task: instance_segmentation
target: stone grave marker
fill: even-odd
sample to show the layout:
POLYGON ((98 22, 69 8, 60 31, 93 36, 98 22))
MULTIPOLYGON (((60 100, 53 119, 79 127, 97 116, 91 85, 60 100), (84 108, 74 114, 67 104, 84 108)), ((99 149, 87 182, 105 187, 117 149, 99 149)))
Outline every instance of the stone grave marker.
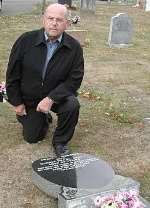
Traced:
POLYGON ((131 18, 125 13, 119 13, 117 14, 111 18, 110 28, 108 40, 108 43, 110 47, 123 47, 128 46, 131 42, 133 34, 133 26, 131 18))
MULTIPOLYGON (((78 193, 75 190, 67 188, 62 189, 62 191, 59 195, 58 200, 58 208, 105 208, 116 208, 117 206, 109 205, 111 204, 106 204, 102 206, 96 206, 97 203, 96 202, 97 198, 102 198, 106 197, 106 201, 112 197, 113 195, 115 196, 118 194, 125 193, 129 193, 127 194, 134 192, 138 193, 137 195, 137 199, 138 199, 141 206, 138 206, 138 208, 150 208, 150 203, 143 198, 139 196, 139 183, 130 178, 121 176, 116 174, 111 183, 105 186, 98 191, 100 192, 94 193, 90 193, 90 194, 82 192, 78 193)), ((129 201, 131 199, 130 197, 129 201)), ((127 207, 130 208, 132 207, 127 207)))
POLYGON ((72 6, 72 0, 58 0, 59 5, 60 4, 67 5, 70 7, 72 6))
POLYGON ((95 12, 96 4, 96 0, 81 0, 80 2, 80 6, 81 10, 89 11, 94 12, 95 12))
MULTIPOLYGON (((47 194, 56 198, 58 198, 58 208, 99 208, 102 206, 97 206, 101 198, 107 197, 106 199, 113 196, 127 192, 129 195, 131 190, 138 193, 140 184, 131 178, 125 177, 119 175, 115 175, 114 171, 110 165, 106 162, 98 158, 88 154, 78 153, 68 155, 59 157, 60 158, 43 158, 33 162, 32 164, 33 172, 32 178, 33 182, 36 186, 47 194)), ((139 196, 139 202, 142 204, 138 208, 150 208, 150 204, 146 200, 139 196)), ((103 208, 118 208, 115 206, 111 206, 107 204, 103 204, 103 208)), ((130 208, 136 208, 138 207, 127 207, 130 208)))
MULTIPOLYGON (((107 196, 117 193, 117 190, 118 192, 118 193, 122 193, 116 189, 115 192, 100 192, 95 194, 91 194, 83 196, 81 196, 77 198, 66 199, 66 196, 60 194, 59 196, 58 203, 58 208, 101 208, 101 206, 96 206, 97 204, 96 202, 97 198, 105 196, 107 196)), ((139 200, 141 204, 140 208, 150 208, 150 203, 148 201, 141 197, 139 197, 139 200)), ((106 204, 106 205, 102 207, 106 208, 115 208, 118 206, 106 204)), ((69 192, 66 194, 69 195, 69 192)))
POLYGON ((145 0, 145 11, 150 11, 150 0, 145 0))
POLYGON ((77 154, 72 154, 53 159, 47 158, 40 159, 32 163, 33 171, 33 176, 32 178, 35 185, 36 185, 46 193, 57 198, 61 191, 62 187, 67 187, 72 188, 78 190, 86 190, 86 193, 91 193, 97 191, 102 187, 106 185, 111 181, 114 176, 114 171, 111 166, 110 166, 104 161, 93 156, 87 154, 83 154, 75 153, 77 154))

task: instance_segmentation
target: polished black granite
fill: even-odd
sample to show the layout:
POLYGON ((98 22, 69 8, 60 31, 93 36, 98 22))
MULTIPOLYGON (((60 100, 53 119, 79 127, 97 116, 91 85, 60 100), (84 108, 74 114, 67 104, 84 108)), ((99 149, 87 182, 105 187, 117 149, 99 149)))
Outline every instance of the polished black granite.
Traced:
MULTIPOLYGON (((58 198, 58 208, 79 208, 84 207, 89 208, 93 207, 95 208, 94 201, 97 196, 104 196, 110 193, 115 193, 119 190, 124 190, 128 191, 131 190, 135 190, 139 191, 140 184, 136 181, 131 178, 120 176, 115 174, 111 166, 106 162, 98 158, 88 154, 76 153, 52 159, 53 158, 43 158, 33 162, 32 165, 33 170, 32 181, 36 186, 47 194, 53 197, 58 198)), ((150 208, 150 204, 142 198, 139 199, 144 203, 145 208, 150 208)))
POLYGON ((104 186, 108 184, 112 179, 114 176, 114 172, 111 166, 106 162, 98 158, 91 155, 79 153, 75 153, 77 154, 72 154, 53 159, 49 158, 46 158, 40 159, 32 163, 33 170, 36 174, 37 175, 44 179, 48 182, 59 185, 64 187, 68 187, 80 189, 95 189, 93 190, 99 189, 104 186))

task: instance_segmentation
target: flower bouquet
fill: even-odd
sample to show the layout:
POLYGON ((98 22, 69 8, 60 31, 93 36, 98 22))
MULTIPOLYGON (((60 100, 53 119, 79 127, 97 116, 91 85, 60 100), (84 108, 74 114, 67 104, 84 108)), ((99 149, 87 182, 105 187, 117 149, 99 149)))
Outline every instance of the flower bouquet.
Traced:
POLYGON ((6 91, 5 82, 2 82, 0 85, 0 102, 2 102, 6 100, 7 100, 7 96, 6 91))
POLYGON ((116 191, 118 192, 111 194, 106 195, 108 196, 97 196, 94 201, 95 207, 98 208, 143 208, 146 206, 138 199, 139 194, 137 190, 130 190, 128 191, 116 191))

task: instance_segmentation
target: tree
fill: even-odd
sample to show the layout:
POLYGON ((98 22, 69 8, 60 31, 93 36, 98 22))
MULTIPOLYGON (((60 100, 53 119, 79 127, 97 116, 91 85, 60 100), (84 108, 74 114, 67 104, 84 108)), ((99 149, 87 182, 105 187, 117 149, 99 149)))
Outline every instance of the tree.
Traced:
POLYGON ((43 15, 46 5, 46 0, 42 0, 42 13, 43 15))

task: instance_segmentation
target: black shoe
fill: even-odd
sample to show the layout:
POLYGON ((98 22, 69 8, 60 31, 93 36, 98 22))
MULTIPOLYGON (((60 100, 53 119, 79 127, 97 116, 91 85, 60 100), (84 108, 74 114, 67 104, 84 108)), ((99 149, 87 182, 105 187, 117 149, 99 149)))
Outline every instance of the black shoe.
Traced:
POLYGON ((67 145, 57 144, 59 145, 55 145, 54 148, 56 156, 58 157, 70 154, 70 150, 68 149, 67 145))

